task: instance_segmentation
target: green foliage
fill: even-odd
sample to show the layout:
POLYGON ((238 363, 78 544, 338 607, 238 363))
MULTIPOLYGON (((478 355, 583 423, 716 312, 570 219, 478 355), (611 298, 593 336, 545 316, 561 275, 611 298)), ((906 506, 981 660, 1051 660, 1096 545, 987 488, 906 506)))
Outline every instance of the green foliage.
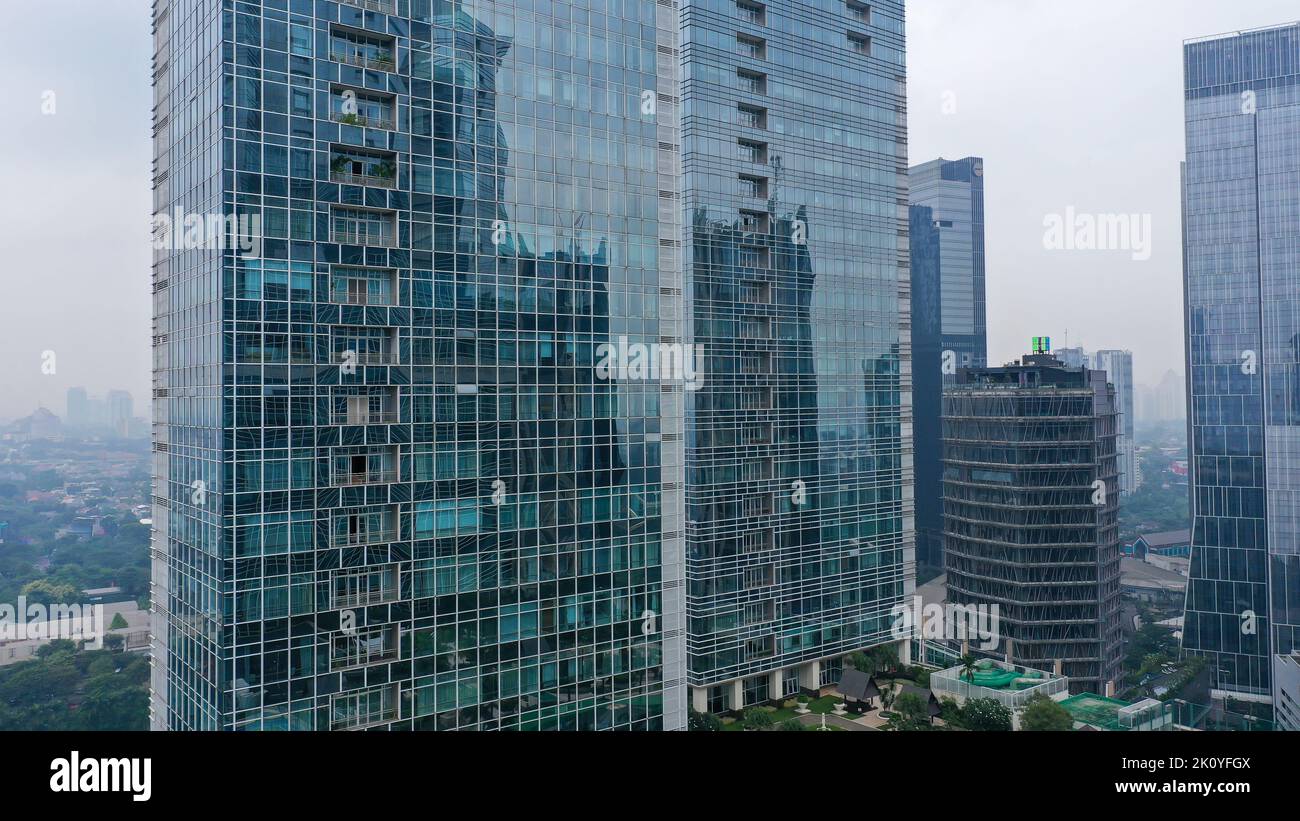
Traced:
POLYGON ((1021 729, 1027 731, 1063 731, 1073 729, 1073 719, 1067 710, 1058 703, 1040 693, 1031 698, 1022 712, 1020 722, 1021 729))
POLYGON ((744 711, 743 715, 743 719, 747 729, 756 730, 764 730, 772 728, 776 723, 771 711, 758 707, 752 707, 744 711))
POLYGON ((145 656, 101 650, 76 652, 73 642, 58 640, 40 648, 36 658, 0 668, 0 731, 34 730, 87 731, 147 729, 149 664, 145 656))
POLYGON ((877 668, 874 660, 863 652, 859 651, 851 654, 846 658, 846 662, 855 669, 868 675, 873 675, 877 668))
POLYGON ((966 679, 970 683, 974 683, 974 675, 977 668, 977 659, 973 656, 968 654, 961 657, 960 661, 961 669, 959 677, 966 679))
POLYGON ((917 731, 930 729, 930 723, 926 703, 917 695, 910 693, 901 693, 893 702, 893 714, 889 717, 887 725, 889 729, 900 731, 917 731))
POLYGON ((993 698, 978 698, 967 701, 960 709, 960 726, 973 731, 1010 732, 1013 728, 1011 710, 993 698))
POLYGON ((776 729, 783 732, 801 732, 809 729, 797 719, 791 718, 783 721, 778 725, 776 729))
POLYGON ((128 623, 121 613, 115 613, 113 618, 109 626, 109 629, 123 629, 128 627, 128 623))
POLYGON ((688 730, 698 732, 718 732, 723 730, 723 723, 719 717, 711 713, 701 713, 691 709, 688 715, 688 730))

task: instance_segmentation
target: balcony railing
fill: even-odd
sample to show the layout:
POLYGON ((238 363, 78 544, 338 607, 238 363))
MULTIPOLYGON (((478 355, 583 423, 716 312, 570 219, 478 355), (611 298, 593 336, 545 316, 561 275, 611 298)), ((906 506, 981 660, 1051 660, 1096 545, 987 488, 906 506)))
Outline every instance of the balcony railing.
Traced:
POLYGON ((345 594, 335 594, 331 600, 331 609, 347 609, 394 602, 398 599, 399 591, 395 588, 386 588, 384 589, 345 594))
POLYGON ((344 290, 336 289, 331 292, 330 302, 352 305, 387 306, 395 305, 392 293, 383 293, 373 294, 368 292, 364 293, 349 292, 344 290))
POLYGON ((395 63, 391 56, 371 56, 341 49, 331 49, 330 55, 332 60, 364 68, 391 72, 395 70, 395 63))
POLYGON ((358 472, 347 472, 334 475, 334 485, 340 487, 356 486, 374 484, 392 483, 397 481, 397 472, 392 469, 377 469, 358 472))
POLYGON ((397 537, 397 530, 391 529, 370 530, 365 532, 345 533, 335 533, 331 540, 331 545, 336 547, 370 545, 395 541, 397 537))
POLYGON ((368 10, 387 14, 391 14, 395 13, 395 3, 390 0, 342 0, 343 3, 368 10))
POLYGON ((391 115, 371 117, 364 115, 351 113, 331 112, 331 119, 338 123, 362 127, 394 130, 394 124, 391 115))
POLYGON ((336 228, 333 232, 333 241, 337 243, 356 245, 393 248, 397 245, 395 235, 364 231, 341 229, 336 228))
POLYGON ((396 175, 389 176, 358 174, 349 172, 331 171, 330 176, 331 181, 354 185, 364 185, 391 189, 396 187, 396 175))
POLYGON ((363 425, 394 424, 398 423, 399 415, 397 411, 385 411, 381 412, 370 412, 360 413, 340 412, 332 415, 332 424, 339 425, 363 425))
POLYGON ((356 350, 347 350, 343 351, 336 351, 331 358, 332 364, 349 365, 389 365, 396 364, 398 358, 396 354, 391 352, 356 350))

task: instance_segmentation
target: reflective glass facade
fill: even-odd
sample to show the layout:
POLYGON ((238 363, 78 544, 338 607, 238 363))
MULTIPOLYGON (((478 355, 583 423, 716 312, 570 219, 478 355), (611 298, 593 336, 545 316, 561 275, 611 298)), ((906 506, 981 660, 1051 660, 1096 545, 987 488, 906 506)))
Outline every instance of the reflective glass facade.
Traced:
POLYGON ((680 333, 677 193, 676 12, 652 0, 544 2, 158 0, 155 4, 155 210, 258 217, 260 244, 254 253, 210 248, 160 250, 155 257, 155 487, 153 727, 160 729, 677 729, 684 726, 682 386, 652 381, 612 381, 597 370, 598 347, 620 337, 649 344, 680 333))
POLYGON ((1275 699, 1271 668, 1296 649, 1300 633, 1300 244, 1300 205, 1294 193, 1300 189, 1300 25, 1293 24, 1185 44, 1186 158, 1184 173, 1184 245, 1192 478, 1193 547, 1187 596, 1184 649, 1209 656, 1213 687, 1224 693, 1275 699))
POLYGON ((791 693, 791 681, 813 690, 837 674, 839 656, 890 640, 890 608, 911 593, 914 557, 911 488, 910 337, 908 329, 907 195, 903 2, 897 0, 866 4, 839 0, 690 0, 682 6, 682 137, 686 225, 685 268, 690 338, 706 352, 703 385, 687 397, 688 673, 696 709, 733 708, 791 693))
POLYGON ((917 560, 935 567, 943 567, 942 513, 939 502, 941 491, 941 451, 938 434, 943 384, 953 384, 956 368, 978 368, 987 365, 987 331, 985 286, 984 167, 982 158, 969 157, 953 162, 940 158, 909 169, 910 201, 913 205, 911 249, 912 273, 912 335, 915 360, 914 399, 917 498, 916 509, 917 560), (918 225, 918 207, 928 209, 930 224, 918 225), (942 356, 951 354, 946 367, 942 356))

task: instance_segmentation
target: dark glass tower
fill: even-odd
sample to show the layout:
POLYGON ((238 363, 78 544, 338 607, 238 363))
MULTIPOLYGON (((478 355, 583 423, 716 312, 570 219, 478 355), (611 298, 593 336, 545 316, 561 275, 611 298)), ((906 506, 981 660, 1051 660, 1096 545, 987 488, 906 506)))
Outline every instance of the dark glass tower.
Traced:
POLYGON ((620 338, 651 344, 680 335, 675 17, 653 0, 575 0, 553 3, 432 0, 268 0, 263 3, 161 0, 155 4, 155 209, 258 219, 257 249, 168 248, 155 255, 155 486, 153 726, 160 729, 676 729, 684 726, 682 391, 666 381, 611 381, 596 368, 599 346, 620 338))
POLYGON ((978 368, 987 365, 983 159, 976 156, 954 161, 938 159, 912 167, 909 172, 910 200, 913 206, 911 246, 912 278, 912 331, 914 355, 915 470, 917 487, 916 536, 918 561, 941 568, 943 561, 942 513, 939 506, 941 458, 938 437, 942 384, 954 382, 957 367, 978 368), (922 224, 922 214, 928 214, 929 224, 922 224))
POLYGON ((1273 668, 1300 647, 1300 257, 1296 191, 1300 188, 1300 23, 1188 42, 1185 46, 1186 161, 1184 171, 1184 244, 1193 535, 1183 648, 1208 657, 1214 696, 1275 701, 1273 668))
POLYGON ((706 353, 702 389, 687 395, 688 648, 692 706, 699 711, 733 709, 838 682, 843 655, 891 640, 889 610, 911 593, 913 560, 908 300, 904 32, 902 0, 866 3, 819 0, 690 0, 682 5, 684 198, 688 224, 685 269, 691 339, 706 353))
POLYGON ((1111 695, 1107 686, 1118 678, 1121 663, 1118 435, 1119 418, 1114 391, 1104 372, 1068 367, 1050 355, 1032 355, 1019 363, 997 368, 958 370, 956 383, 945 387, 943 400, 944 512, 947 600, 956 605, 998 606, 1002 643, 996 652, 1016 664, 1048 671, 1057 667, 1069 678, 1071 691, 1111 695))

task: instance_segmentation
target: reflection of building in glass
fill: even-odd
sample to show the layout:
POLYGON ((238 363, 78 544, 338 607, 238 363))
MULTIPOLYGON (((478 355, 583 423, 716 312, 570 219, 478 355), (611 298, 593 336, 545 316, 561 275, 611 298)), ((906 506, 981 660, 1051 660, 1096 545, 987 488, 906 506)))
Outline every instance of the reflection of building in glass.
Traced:
POLYGON ((897 314, 907 295, 905 201, 904 128, 896 112, 904 105, 903 4, 898 0, 848 7, 844 14, 810 14, 799 0, 774 0, 766 3, 685 3, 683 113, 684 198, 691 221, 685 250, 690 339, 706 351, 703 387, 687 397, 688 652, 692 707, 702 711, 733 709, 837 683, 845 654, 891 641, 890 608, 911 592, 913 563, 910 436, 910 378, 907 318, 897 314))
POLYGON ((939 506, 941 457, 938 436, 942 384, 952 382, 958 367, 983 367, 987 362, 987 333, 985 283, 984 174, 982 158, 970 157, 957 161, 935 160, 910 168, 912 325, 914 390, 917 558, 922 563, 942 567, 942 514, 939 506))
POLYGON ((1183 639, 1185 651, 1208 656, 1213 696, 1279 702, 1285 693, 1277 673, 1295 681, 1286 659, 1300 649, 1300 355, 1293 341, 1300 330, 1300 257, 1296 192, 1300 185, 1300 23, 1187 42, 1185 46, 1186 161, 1183 178, 1184 256, 1193 540, 1183 639))
POLYGON ((995 368, 959 370, 956 383, 945 387, 943 413, 945 558, 948 603, 999 607, 1002 645, 996 651, 1012 664, 1065 674, 1072 692, 1107 693, 1120 673, 1121 652, 1117 437, 1118 418, 1114 391, 1103 372, 1069 368, 1049 354, 1025 356, 1022 363, 995 368))
POLYGON ((241 6, 228 14, 236 47, 200 53, 190 20, 221 19, 211 1, 157 7, 159 210, 257 212, 266 233, 257 260, 217 251, 159 252, 155 260, 158 499, 155 514, 153 726, 160 729, 680 729, 684 724, 681 388, 652 382, 611 384, 596 377, 594 351, 613 337, 658 342, 676 314, 678 218, 658 204, 676 193, 659 175, 676 164, 676 111, 642 109, 643 89, 674 90, 674 59, 657 73, 657 55, 675 50, 676 20, 657 21, 652 0, 622 3, 623 29, 591 24, 583 3, 492 3, 490 26, 466 13, 476 4, 412 0, 407 18, 330 2, 291 17, 241 6), (208 176, 183 176, 178 153, 192 145, 221 145, 217 125, 235 126, 226 151, 185 166, 208 176), (231 89, 197 117, 183 95, 196 82, 231 89), (211 77, 185 75, 184 67, 214 63, 211 77), (575 41, 585 48, 580 70, 570 57, 575 41), (245 65, 267 71, 255 83, 245 65))

